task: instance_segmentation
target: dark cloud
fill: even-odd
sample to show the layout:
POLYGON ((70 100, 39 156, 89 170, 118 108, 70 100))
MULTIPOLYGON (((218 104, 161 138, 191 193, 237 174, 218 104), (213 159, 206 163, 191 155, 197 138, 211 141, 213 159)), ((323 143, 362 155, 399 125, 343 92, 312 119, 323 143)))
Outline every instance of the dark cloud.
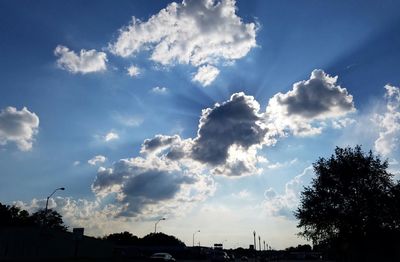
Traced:
POLYGON ((235 93, 228 101, 221 104, 216 104, 212 109, 210 108, 203 110, 199 126, 198 134, 194 141, 191 157, 201 162, 213 165, 223 164, 226 160, 228 156, 228 149, 233 145, 238 145, 244 148, 248 148, 253 145, 261 144, 264 140, 267 130, 261 123, 261 116, 259 113, 259 105, 252 96, 247 96, 243 93, 235 93))
POLYGON ((151 139, 147 139, 143 142, 142 147, 142 152, 151 152, 156 151, 156 150, 167 146, 177 141, 178 140, 180 140, 180 137, 177 135, 172 136, 156 135, 155 137, 151 139))
POLYGON ((313 135, 321 132, 324 124, 321 121, 328 119, 343 117, 347 114, 355 111, 352 94, 351 96, 346 89, 341 87, 337 83, 337 77, 332 77, 321 70, 314 70, 311 74, 310 79, 298 82, 293 85, 293 89, 285 94, 279 93, 273 96, 269 101, 266 111, 268 117, 273 124, 282 130, 288 129, 296 135, 313 135))
POLYGON ((341 88, 336 82, 338 77, 331 77, 322 70, 314 70, 311 74, 310 80, 294 83, 293 90, 285 94, 280 94, 276 95, 279 104, 287 108, 287 115, 299 115, 308 119, 327 116, 345 114, 354 110, 353 97, 349 94, 345 88, 341 88))
POLYGON ((177 166, 167 160, 159 158, 139 158, 122 159, 113 164, 112 168, 106 169, 99 169, 97 176, 92 186, 92 190, 99 196, 104 197, 111 194, 115 194, 115 204, 121 207, 118 216, 138 216, 146 213, 149 208, 153 208, 157 210, 163 209, 166 203, 177 202, 183 203, 197 200, 201 200, 203 196, 213 193, 213 183, 210 183, 203 177, 183 171, 177 166), (188 196, 185 200, 184 196, 188 196), (196 195, 201 196, 196 198, 196 195))

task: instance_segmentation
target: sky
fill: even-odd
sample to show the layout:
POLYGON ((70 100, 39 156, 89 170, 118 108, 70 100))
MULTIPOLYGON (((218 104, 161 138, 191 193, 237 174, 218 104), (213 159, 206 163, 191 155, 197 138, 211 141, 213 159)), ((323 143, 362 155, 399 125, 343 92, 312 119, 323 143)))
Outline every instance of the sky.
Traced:
POLYGON ((320 157, 329 157, 337 146, 343 147, 359 145, 389 161, 389 169, 396 179, 400 178, 400 88, 400 3, 396 1, 319 1, 206 0, 190 1, 94 1, 6 0, 0 2, 0 203, 17 205, 32 212, 45 206, 46 198, 56 188, 65 187, 64 191, 57 191, 49 202, 49 206, 60 212, 69 228, 84 227, 86 235, 99 236, 126 230, 140 237, 154 231, 154 224, 161 218, 157 231, 172 235, 191 245, 195 231, 195 242, 205 246, 221 243, 227 248, 246 247, 253 242, 253 231, 272 248, 283 248, 307 242, 296 235, 299 231, 294 215, 303 187, 309 185, 314 175, 312 164, 320 157))

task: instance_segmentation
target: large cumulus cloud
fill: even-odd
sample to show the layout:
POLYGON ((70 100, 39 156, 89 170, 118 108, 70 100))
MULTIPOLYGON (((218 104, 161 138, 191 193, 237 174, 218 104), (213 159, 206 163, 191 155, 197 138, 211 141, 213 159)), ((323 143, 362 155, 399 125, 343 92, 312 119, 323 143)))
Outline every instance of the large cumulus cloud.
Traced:
POLYGON ((333 77, 327 74, 322 70, 314 70, 311 74, 310 79, 298 82, 293 85, 293 89, 284 94, 278 93, 270 99, 266 111, 271 121, 282 130, 288 130, 296 135, 310 135, 322 132, 322 127, 321 123, 325 120, 335 118, 342 117, 355 110, 352 95, 349 94, 346 88, 343 88, 337 84, 337 76, 333 77))
POLYGON ((24 151, 31 150, 34 139, 34 136, 38 133, 39 121, 39 117, 35 113, 31 112, 25 107, 19 110, 14 107, 7 107, 0 111, 0 145, 4 145, 10 142, 15 143, 20 150, 24 151))
MULTIPOLYGON (((100 199, 112 197, 114 205, 119 207, 117 215, 127 217, 147 217, 155 214, 159 216, 173 214, 189 207, 213 194, 215 187, 212 175, 223 175, 229 177, 238 177, 262 173, 262 165, 267 160, 258 153, 263 147, 273 145, 283 135, 301 132, 298 121, 302 120, 314 128, 314 121, 337 120, 355 110, 352 100, 346 89, 336 85, 336 77, 331 77, 320 70, 314 70, 310 79, 295 84, 293 90, 285 94, 278 94, 273 97, 264 112, 260 110, 260 105, 253 97, 242 92, 234 94, 226 101, 202 110, 196 136, 187 138, 176 135, 165 135, 159 134, 143 141, 139 157, 120 159, 108 168, 101 167, 92 186, 93 191, 100 199), (279 127, 279 123, 286 124, 279 127), (286 133, 288 127, 291 132, 286 133)), ((272 212, 280 213, 291 208, 297 201, 298 186, 305 175, 301 175, 288 184, 284 195, 279 195, 272 190, 267 190, 266 194, 269 198, 267 205, 272 212)))
POLYGON ((236 93, 227 101, 221 104, 217 104, 212 108, 208 108, 203 110, 199 125, 198 133, 194 141, 192 152, 192 157, 198 161, 214 165, 222 164, 227 159, 229 148, 233 145, 237 145, 246 149, 254 145, 261 144, 264 142, 267 131, 267 129, 262 122, 262 116, 259 111, 260 107, 257 101, 251 96, 247 96, 243 93, 236 93))
POLYGON ((194 79, 205 85, 210 84, 216 77, 218 69, 211 66, 223 61, 232 61, 244 57, 256 44, 256 23, 244 23, 236 13, 236 4, 234 0, 187 0, 180 3, 173 2, 146 21, 141 21, 133 16, 131 24, 121 29, 115 42, 110 44, 111 53, 124 57, 132 56, 143 50, 151 50, 151 60, 163 65, 180 64, 188 64, 198 67, 203 65, 213 69, 212 74, 205 77, 204 72, 201 78, 198 73, 194 79))
POLYGON ((176 213, 188 204, 204 200, 208 196, 213 194, 215 187, 213 180, 208 175, 201 175, 184 168, 178 163, 167 159, 161 156, 159 157, 150 156, 146 158, 139 157, 128 159, 122 159, 116 162, 109 168, 100 168, 97 174, 96 179, 92 185, 92 189, 95 194, 102 198, 108 196, 113 196, 116 204, 122 208, 118 211, 118 216, 136 217, 156 214, 163 215, 176 213))

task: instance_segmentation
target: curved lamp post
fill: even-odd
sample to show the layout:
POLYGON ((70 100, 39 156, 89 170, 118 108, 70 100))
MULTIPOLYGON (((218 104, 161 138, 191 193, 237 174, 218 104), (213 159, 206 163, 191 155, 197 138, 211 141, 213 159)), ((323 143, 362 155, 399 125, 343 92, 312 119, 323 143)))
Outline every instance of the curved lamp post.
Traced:
POLYGON ((45 209, 45 216, 44 220, 45 224, 46 224, 48 209, 48 203, 50 198, 54 195, 56 191, 61 190, 65 190, 65 188, 63 187, 61 187, 56 189, 47 197, 45 209))
POLYGON ((154 233, 158 232, 157 231, 157 224, 162 220, 166 220, 166 218, 160 218, 155 224, 155 229, 154 233))
POLYGON ((192 238, 193 242, 193 248, 195 246, 194 242, 195 244, 194 239, 196 233, 200 232, 200 230, 198 230, 194 232, 193 235, 193 240, 192 238))

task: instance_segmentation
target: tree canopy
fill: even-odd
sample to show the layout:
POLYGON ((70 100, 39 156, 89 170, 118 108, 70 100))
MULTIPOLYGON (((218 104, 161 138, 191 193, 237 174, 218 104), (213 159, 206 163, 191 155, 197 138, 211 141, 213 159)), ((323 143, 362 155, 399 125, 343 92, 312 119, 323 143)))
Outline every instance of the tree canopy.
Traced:
POLYGON ((41 209, 31 215, 30 216, 29 212, 18 207, 13 205, 4 205, 0 203, 0 227, 19 226, 40 226, 44 224, 49 228, 65 231, 68 229, 64 224, 62 217, 57 211, 50 209, 47 210, 41 209))
POLYGON ((301 195, 300 205, 295 214, 299 222, 298 227, 303 230, 300 234, 317 245, 326 245, 337 248, 344 252, 349 249, 355 254, 360 246, 378 248, 384 241, 386 245, 400 231, 400 184, 393 180, 393 175, 387 171, 388 162, 382 160, 371 152, 364 153, 359 145, 354 148, 336 148, 334 153, 329 159, 321 158, 313 164, 316 176, 309 187, 305 187, 301 195))
POLYGON ((114 233, 104 237, 103 239, 110 241, 118 245, 126 245, 149 246, 166 246, 183 247, 186 245, 182 241, 177 238, 173 236, 162 233, 151 233, 141 238, 133 235, 129 232, 125 231, 120 233, 114 233))

